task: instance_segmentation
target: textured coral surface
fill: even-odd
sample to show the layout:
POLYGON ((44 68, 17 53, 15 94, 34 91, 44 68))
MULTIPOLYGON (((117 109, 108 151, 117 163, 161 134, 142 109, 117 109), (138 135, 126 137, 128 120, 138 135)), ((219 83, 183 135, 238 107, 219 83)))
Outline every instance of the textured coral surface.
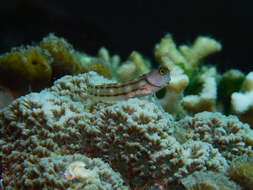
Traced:
POLYGON ((179 184, 182 179, 195 171, 204 171, 209 170, 222 173, 226 173, 232 159, 252 152, 253 135, 248 125, 242 123, 235 117, 227 117, 217 113, 204 112, 193 117, 188 117, 180 121, 176 122, 170 114, 164 112, 159 106, 145 98, 137 98, 111 103, 93 102, 86 93, 87 82, 91 80, 96 84, 112 82, 92 72, 74 76, 66 76, 56 81, 53 86, 38 93, 32 93, 17 99, 10 105, 0 111, 0 134, 2 141, 1 153, 3 157, 3 184, 8 189, 39 189, 46 188, 62 189, 63 187, 73 189, 125 189, 123 182, 131 187, 151 186, 157 183, 166 184, 167 186, 179 184), (81 161, 85 163, 88 170, 94 172, 97 179, 91 180, 87 185, 87 180, 77 179, 68 181, 63 173, 73 161, 81 161))

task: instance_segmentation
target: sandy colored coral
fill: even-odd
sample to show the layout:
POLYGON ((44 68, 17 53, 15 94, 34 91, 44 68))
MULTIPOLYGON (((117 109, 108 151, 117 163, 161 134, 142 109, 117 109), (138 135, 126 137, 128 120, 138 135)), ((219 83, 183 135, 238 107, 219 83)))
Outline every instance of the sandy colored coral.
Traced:
POLYGON ((210 171, 206 172, 195 172, 182 180, 182 184, 185 186, 186 190, 241 190, 241 189, 238 185, 231 181, 223 174, 218 173, 210 171))

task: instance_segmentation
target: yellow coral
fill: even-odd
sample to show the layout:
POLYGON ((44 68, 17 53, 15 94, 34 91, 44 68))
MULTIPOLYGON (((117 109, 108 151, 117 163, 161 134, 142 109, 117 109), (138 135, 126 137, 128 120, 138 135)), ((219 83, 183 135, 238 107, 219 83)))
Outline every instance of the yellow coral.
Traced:
POLYGON ((52 66, 54 71, 54 76, 58 78, 63 75, 70 74, 77 74, 86 72, 90 71, 94 71, 108 78, 112 78, 111 66, 109 63, 111 58, 108 51, 104 48, 100 49, 98 57, 90 57, 83 53, 78 52, 73 49, 72 45, 68 43, 65 39, 57 37, 53 34, 49 34, 48 36, 44 38, 40 44, 40 47, 47 50, 51 54, 54 59, 52 66))
POLYGON ((73 48, 71 44, 68 43, 65 39, 57 37, 53 34, 50 34, 42 40, 39 46, 40 47, 47 50, 52 56, 54 58, 52 66, 54 71, 54 75, 58 77, 67 74, 75 74, 87 71, 83 68, 82 68, 80 60, 77 53, 73 48))
POLYGON ((51 82, 52 73, 51 62, 52 64, 52 59, 48 52, 37 47, 26 46, 28 47, 22 47, 13 49, 10 53, 6 53, 0 57, 0 82, 1 86, 8 87, 12 91, 18 91, 22 93, 21 91, 25 91, 31 88, 34 90, 39 89, 46 86, 51 82))

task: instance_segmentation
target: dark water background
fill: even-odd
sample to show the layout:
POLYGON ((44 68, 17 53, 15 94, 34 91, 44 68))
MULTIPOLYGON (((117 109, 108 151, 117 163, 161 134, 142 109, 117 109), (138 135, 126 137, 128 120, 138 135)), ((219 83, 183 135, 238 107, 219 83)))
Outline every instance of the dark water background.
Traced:
POLYGON ((118 1, 102 0, 81 1, 73 0, 2 0, 0 4, 0 17, 1 21, 0 32, 0 54, 8 51, 12 47, 39 41, 50 32, 54 32, 56 35, 64 37, 72 43, 75 49, 95 55, 98 49, 102 46, 107 47, 111 53, 119 53, 125 60, 132 50, 136 50, 153 60, 153 47, 167 32, 171 33, 178 44, 192 42, 199 35, 212 36, 223 44, 223 51, 209 58, 207 61, 217 65, 220 71, 230 68, 238 68, 246 72, 253 70, 252 52, 253 48, 253 28, 253 3, 248 0, 243 1, 229 0, 196 1, 188 0, 183 1, 175 0, 116 0, 118 1))

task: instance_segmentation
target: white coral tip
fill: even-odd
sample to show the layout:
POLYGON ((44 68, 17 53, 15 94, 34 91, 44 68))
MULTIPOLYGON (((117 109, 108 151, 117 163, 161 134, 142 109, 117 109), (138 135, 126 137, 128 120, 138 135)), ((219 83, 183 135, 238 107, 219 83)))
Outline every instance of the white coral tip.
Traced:
POLYGON ((232 100, 232 105, 235 112, 240 114, 245 112, 249 110, 253 105, 253 91, 249 92, 245 93, 246 94, 235 92, 237 93, 233 93, 231 98, 232 100))

